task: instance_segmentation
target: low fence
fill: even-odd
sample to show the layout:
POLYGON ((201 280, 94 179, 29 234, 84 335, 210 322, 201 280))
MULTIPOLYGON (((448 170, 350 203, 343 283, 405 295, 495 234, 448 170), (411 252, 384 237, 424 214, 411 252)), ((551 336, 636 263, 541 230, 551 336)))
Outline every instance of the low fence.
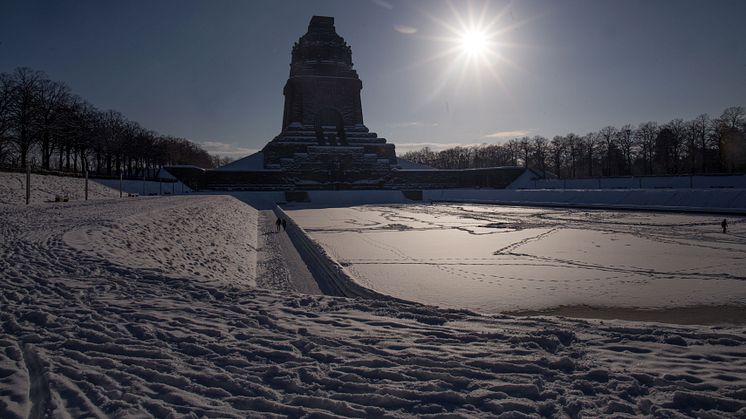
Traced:
MULTIPOLYGON (((179 181, 163 170, 166 176, 159 176, 161 169, 148 169, 146 175, 126 175, 122 174, 114 175, 109 175, 101 173, 88 172, 88 179, 134 180, 139 181, 161 181, 165 183, 175 182, 179 181)), ((28 173, 40 175, 46 175, 66 177, 77 178, 86 178, 86 172, 75 172, 46 169, 30 165, 26 167, 5 165, 0 165, 0 172, 28 173)))
POLYGON ((116 176, 95 176, 84 173, 76 173, 27 168, 2 166, 0 174, 5 174, 3 182, 8 183, 0 186, 0 191, 4 196, 0 198, 0 202, 15 204, 50 201, 89 200, 89 191, 92 198, 115 197, 117 190, 119 197, 144 195, 172 195, 191 192, 191 189, 173 177, 169 178, 163 177, 151 178, 116 176))
POLYGON ((336 261, 316 242, 312 239, 304 229, 296 224, 279 206, 275 206, 274 211, 278 217, 287 221, 287 233, 289 237, 316 280, 322 292, 328 295, 380 300, 390 300, 403 301, 393 297, 381 294, 357 284, 347 273, 341 265, 336 261))

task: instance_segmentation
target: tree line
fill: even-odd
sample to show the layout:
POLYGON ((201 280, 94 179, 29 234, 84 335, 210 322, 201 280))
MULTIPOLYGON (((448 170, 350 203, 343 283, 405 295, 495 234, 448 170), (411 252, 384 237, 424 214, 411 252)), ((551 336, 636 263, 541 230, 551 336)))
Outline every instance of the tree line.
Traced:
POLYGON ((0 165, 26 168, 28 164, 42 169, 75 172, 88 171, 92 173, 111 175, 140 176, 158 167, 170 165, 193 165, 206 168, 224 163, 224 159, 210 154, 200 146, 186 139, 160 134, 145 128, 114 110, 101 111, 72 92, 64 83, 50 80, 44 73, 27 68, 18 68, 10 73, 0 73, 0 165))
POLYGON ((707 173, 746 173, 746 112, 742 106, 726 108, 719 117, 713 118, 704 113, 691 120, 675 119, 667 123, 645 122, 635 126, 629 124, 619 127, 608 126, 582 136, 572 133, 554 136, 551 140, 542 136, 515 138, 501 144, 487 144, 465 147, 459 146, 438 151, 426 147, 422 149, 405 153, 402 158, 442 169, 459 169, 504 166, 519 166, 530 167, 545 175, 549 173, 562 178, 576 178, 602 176, 665 175, 707 173))

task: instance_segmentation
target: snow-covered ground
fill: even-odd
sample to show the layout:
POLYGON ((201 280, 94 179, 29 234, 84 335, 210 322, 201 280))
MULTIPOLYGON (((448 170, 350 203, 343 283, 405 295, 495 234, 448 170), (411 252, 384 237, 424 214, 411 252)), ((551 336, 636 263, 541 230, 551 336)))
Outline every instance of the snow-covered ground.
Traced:
MULTIPOLYGON (((258 231, 267 231, 262 216, 233 198, 222 196, 185 196, 144 199, 85 201, 0 208, 0 417, 270 417, 274 416, 317 417, 423 416, 451 414, 455 417, 657 416, 744 417, 746 410, 746 329, 740 327, 664 326, 660 324, 478 315, 464 310, 447 310, 411 303, 326 297, 253 287, 251 263, 272 260, 262 253, 282 252, 282 246, 267 245, 267 237, 280 238, 282 233, 262 237, 251 228, 259 220, 258 231), (195 259, 224 257, 225 270, 208 275, 216 266, 203 268, 195 259)), ((279 282, 255 279, 268 287, 279 282)), ((272 273, 265 265, 259 275, 272 273)))
MULTIPOLYGON (((175 182, 171 183, 154 181, 147 181, 128 179, 122 180, 122 188, 123 194, 129 194, 145 196, 158 195, 176 195, 193 192, 192 190, 181 182, 175 182)), ((119 185, 119 179, 94 179, 92 180, 102 185, 107 186, 117 191, 118 197, 119 185)))
POLYGON ((316 209, 288 209, 288 214, 315 239, 362 284, 382 293, 422 303, 494 313, 512 311, 548 309, 559 306, 583 306, 652 309, 699 306, 746 306, 746 218, 729 216, 729 231, 724 235, 720 228, 721 216, 511 207, 488 205, 454 204, 418 205, 417 204, 316 209))
MULTIPOLYGON (((32 174, 30 203, 53 202, 57 196, 67 198, 71 201, 85 199, 85 179, 82 178, 32 174)), ((0 205, 14 205, 25 204, 26 194, 26 173, 0 172, 0 205)), ((140 195, 179 194, 192 191, 180 182, 174 183, 161 183, 153 181, 122 180, 122 189, 125 197, 129 194, 140 195)), ((88 200, 119 198, 119 179, 89 179, 89 187, 88 200)))
MULTIPOLYGON (((54 201, 56 196, 66 197, 70 200, 83 200, 85 196, 85 178, 79 178, 31 174, 31 188, 30 203, 37 203, 54 201)), ((26 173, 0 172, 0 205, 14 205, 25 204, 26 194, 26 173)), ((93 181, 89 179, 89 191, 88 198, 92 200, 97 199, 119 197, 118 191, 93 181)))

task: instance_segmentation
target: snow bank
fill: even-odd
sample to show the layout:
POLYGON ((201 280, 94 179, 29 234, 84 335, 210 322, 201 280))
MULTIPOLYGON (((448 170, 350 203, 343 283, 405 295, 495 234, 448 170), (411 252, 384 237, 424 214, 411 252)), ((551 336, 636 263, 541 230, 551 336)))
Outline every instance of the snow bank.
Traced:
MULTIPOLYGON (((193 192, 190 188, 181 182, 176 182, 172 183, 153 181, 131 180, 122 180, 122 190, 124 194, 132 194, 145 196, 154 195, 175 195, 193 192)), ((117 192, 117 198, 120 185, 119 179, 91 179, 95 182, 113 189, 117 192)))
MULTIPOLYGON (((85 178, 31 174, 31 197, 30 202, 33 204, 54 201, 56 196, 66 197, 70 200, 83 200, 85 196, 85 178)), ((25 204, 26 190, 26 173, 0 172, 0 205, 20 205, 25 204)), ((174 184, 151 181, 129 180, 123 180, 122 187, 124 194, 150 195, 167 194, 179 194, 185 192, 191 192, 191 190, 180 182, 174 184)), ((88 200, 111 198, 119 198, 119 179, 89 179, 89 186, 88 200)))
MULTIPOLYGON (((80 178, 31 174, 31 203, 39 203, 56 200, 54 196, 67 197, 71 200, 83 200, 85 196, 85 178, 80 178)), ((0 205, 20 205, 25 204, 26 194, 26 173, 0 172, 0 205)), ((118 191, 89 180, 89 200, 119 197, 118 191)))
POLYGON ((254 287, 256 278, 257 242, 257 211, 228 196, 211 197, 196 197, 192 200, 174 199, 164 199, 152 210, 135 214, 100 225, 92 225, 70 231, 63 236, 65 243, 82 252, 86 252, 120 265, 153 271, 171 277, 254 287))
MULTIPOLYGON (((171 267, 142 269, 139 257, 110 261, 107 254, 117 258, 113 240, 93 242, 86 250, 70 247, 63 238, 69 230, 103 230, 99 236, 135 240, 134 233, 119 237, 119 220, 143 214, 137 233, 164 229, 168 220, 155 216, 173 211, 180 218, 179 205, 198 212, 208 226, 219 227, 227 212, 239 211, 228 197, 173 197, 74 203, 0 208, 0 417, 280 417, 463 416, 543 417, 659 416, 743 417, 746 413, 744 382, 746 375, 746 328, 671 327, 641 323, 575 321, 553 318, 522 319, 505 316, 480 316, 464 311, 448 311, 409 302, 358 300, 266 291, 218 281, 198 281, 161 274, 171 267)), ((187 221, 168 225, 167 232, 198 242, 211 230, 187 221)), ((162 252, 157 245, 147 248, 154 253, 162 252)))

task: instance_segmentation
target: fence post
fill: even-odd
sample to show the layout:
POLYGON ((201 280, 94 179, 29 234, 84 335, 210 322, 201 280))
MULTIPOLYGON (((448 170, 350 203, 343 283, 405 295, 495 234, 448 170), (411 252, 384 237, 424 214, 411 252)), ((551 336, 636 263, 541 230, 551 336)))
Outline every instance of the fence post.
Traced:
POLYGON ((88 171, 86 168, 85 173, 85 199, 87 202, 88 198, 88 171))
POLYGON ((119 195, 121 199, 123 195, 122 187, 123 181, 123 173, 124 172, 120 171, 119 182, 119 195))
POLYGON ((30 187, 31 171, 30 164, 27 163, 26 166, 26 205, 29 205, 30 201, 30 193, 31 189, 30 187))

